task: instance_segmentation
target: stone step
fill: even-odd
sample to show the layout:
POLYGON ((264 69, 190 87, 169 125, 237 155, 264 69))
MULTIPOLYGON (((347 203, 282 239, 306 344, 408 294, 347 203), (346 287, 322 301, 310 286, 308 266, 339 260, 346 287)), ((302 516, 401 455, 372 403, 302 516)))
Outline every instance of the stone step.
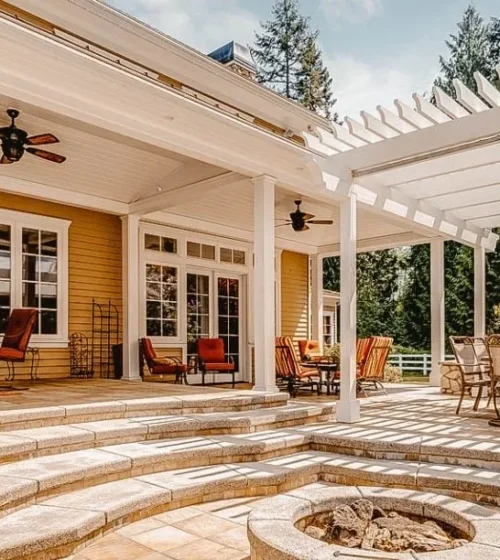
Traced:
POLYGON ((319 481, 341 483, 346 485, 396 487, 417 491, 430 491, 474 501, 480 500, 498 505, 500 501, 500 474, 479 469, 464 469, 447 465, 423 465, 397 461, 384 461, 369 459, 356 459, 352 457, 315 451, 306 451, 267 459, 257 462, 228 463, 146 474, 66 493, 7 515, 0 520, 0 559, 7 560, 27 559, 34 560, 56 559, 66 556, 85 546, 111 529, 169 510, 209 501, 247 496, 273 495, 319 481))
POLYGON ((9 431, 21 429, 64 425, 94 421, 114 419, 164 415, 186 415, 202 412, 231 412, 283 406, 287 404, 289 397, 288 393, 262 393, 251 391, 225 391, 208 395, 196 394, 150 398, 141 398, 89 403, 19 409, 0 410, 0 431, 9 431))
POLYGON ((179 437, 201 436, 219 434, 239 434, 285 428, 330 420, 334 409, 332 404, 324 404, 316 405, 295 401, 284 406, 267 409, 263 408, 239 412, 219 412, 184 415, 180 414, 106 420, 10 431, 0 432, 0 463, 12 462, 30 458, 116 444, 179 437))

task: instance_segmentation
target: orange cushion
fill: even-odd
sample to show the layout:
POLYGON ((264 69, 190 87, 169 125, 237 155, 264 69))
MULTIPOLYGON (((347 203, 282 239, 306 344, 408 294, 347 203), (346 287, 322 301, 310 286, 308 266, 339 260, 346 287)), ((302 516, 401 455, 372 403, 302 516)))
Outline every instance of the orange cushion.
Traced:
POLYGON ((205 366, 205 370, 208 371, 226 371, 230 372, 234 371, 234 364, 230 363, 206 363, 205 366))
POLYGON ((309 357, 314 357, 320 355, 320 346, 318 341, 312 340, 299 340, 298 343, 301 360, 305 360, 309 357))
POLYGON ((28 345, 37 316, 37 310, 29 308, 20 308, 18 309, 14 309, 8 319, 7 325, 2 342, 2 348, 9 348, 19 350, 24 353, 28 345))
POLYGON ((13 361, 24 361, 24 352, 20 350, 14 348, 4 347, 0 349, 0 360, 13 361))
POLYGON ((158 363, 153 366, 151 373, 154 374, 176 374, 183 373, 187 371, 187 366, 183 364, 176 364, 158 363))
POLYGON ((225 361, 225 357, 224 342, 222 339, 218 339, 200 338, 197 342, 197 349, 198 355, 201 360, 206 363, 221 363, 225 361))

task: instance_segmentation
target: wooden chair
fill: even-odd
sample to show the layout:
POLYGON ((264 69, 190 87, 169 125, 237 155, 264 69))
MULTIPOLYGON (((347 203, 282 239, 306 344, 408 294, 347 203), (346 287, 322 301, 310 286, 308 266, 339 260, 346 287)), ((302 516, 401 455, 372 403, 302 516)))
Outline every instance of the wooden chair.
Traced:
POLYGON ((491 381, 489 377, 490 365, 484 359, 485 340, 481 338, 462 336, 451 336, 449 339, 456 360, 455 365, 458 366, 461 376, 461 395, 456 410, 458 416, 466 392, 471 392, 472 388, 477 388, 478 392, 474 403, 473 410, 477 412, 483 392, 483 389, 491 386, 491 381))
POLYGON ((315 361, 319 360, 323 358, 319 342, 315 340, 298 340, 298 345, 300 358, 300 362, 315 361))
MULTIPOLYGON (((0 349, 0 360, 7 362, 8 373, 7 380, 13 380, 15 377, 15 364, 25 362, 29 342, 34 328, 38 313, 36 309, 26 308, 12 310, 7 322, 5 333, 3 337, 0 349)), ((33 369, 34 361, 33 359, 31 371, 31 377, 33 380, 33 369)))
POLYGON ((356 356, 356 363, 358 370, 362 367, 366 360, 368 356, 370 349, 374 343, 375 337, 371 337, 369 338, 357 339, 356 356))
POLYGON ((376 390, 379 386, 387 395, 387 391, 382 383, 386 363, 393 343, 393 338, 383 337, 372 337, 372 339, 366 359, 359 367, 357 375, 357 384, 359 389, 366 395, 365 387, 372 386, 376 390))
POLYGON ((277 386, 281 388, 286 387, 292 398, 296 397, 299 389, 307 386, 314 390, 314 387, 317 382, 312 378, 318 378, 317 368, 306 368, 301 365, 296 354, 292 339, 289 337, 277 337, 275 341, 276 371, 277 386))
POLYGON ((491 383, 490 394, 490 400, 493 399, 495 411, 498 419, 500 420, 500 412, 498 408, 497 397, 497 393, 500 381, 500 335, 490 335, 485 340, 490 362, 490 370, 489 374, 491 383))
POLYGON ((145 362, 151 375, 158 375, 175 376, 175 383, 183 384, 181 383, 189 384, 187 378, 187 366, 177 357, 158 356, 152 344, 151 339, 147 338, 142 338, 139 342, 140 346, 141 366, 140 370, 142 373, 144 362, 145 362))
POLYGON ((226 358, 223 338, 201 338, 197 340, 198 365, 202 375, 202 385, 205 385, 205 377, 206 373, 217 374, 228 374, 232 376, 232 387, 235 388, 235 366, 232 357, 226 358))

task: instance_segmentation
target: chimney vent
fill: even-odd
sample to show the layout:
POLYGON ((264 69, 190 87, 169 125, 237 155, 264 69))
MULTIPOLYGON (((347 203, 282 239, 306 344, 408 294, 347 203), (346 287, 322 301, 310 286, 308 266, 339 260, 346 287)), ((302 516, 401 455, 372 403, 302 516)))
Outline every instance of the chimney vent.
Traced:
POLYGON ((254 80, 256 77, 256 68, 251 56, 249 48, 233 41, 225 45, 208 54, 208 56, 226 66, 236 73, 249 79, 254 80))

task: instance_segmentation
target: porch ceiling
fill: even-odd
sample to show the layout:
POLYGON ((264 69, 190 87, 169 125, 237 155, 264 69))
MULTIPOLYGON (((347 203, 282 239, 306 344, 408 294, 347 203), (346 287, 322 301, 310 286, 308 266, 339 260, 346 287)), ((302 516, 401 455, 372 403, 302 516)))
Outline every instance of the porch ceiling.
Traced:
MULTIPOLYGON (((300 195, 279 187, 276 194, 276 232, 277 243, 285 246, 289 243, 295 245, 302 245, 305 251, 315 252, 318 248, 337 245, 340 241, 340 220, 339 207, 333 203, 318 202, 311 197, 300 195), (295 233, 290 226, 280 226, 295 209, 294 201, 298 198, 303 200, 302 210, 316 215, 317 219, 331 219, 335 222, 333 226, 316 225, 306 232, 295 233)), ((222 226, 235 229, 242 235, 246 232, 251 240, 253 229, 253 187, 249 180, 238 183, 238 197, 234 196, 234 188, 232 184, 213 193, 169 209, 169 214, 187 220, 198 220, 214 227, 222 226)), ((395 238, 410 231, 395 221, 385 219, 361 207, 358 214, 358 242, 369 241, 374 247, 378 245, 380 239, 392 236, 395 238)), ((334 247, 331 252, 336 252, 334 247)))
MULTIPOLYGON (((129 203, 155 195, 161 190, 166 192, 193 181, 215 176, 225 172, 221 168, 166 150, 154 147, 75 121, 54 113, 50 113, 0 95, 0 126, 6 126, 10 122, 4 110, 13 106, 21 110, 17 125, 32 135, 51 131, 61 142, 46 148, 67 157, 67 161, 61 165, 56 165, 26 154, 19 163, 0 166, 0 189, 5 188, 11 179, 30 184, 57 188, 81 195, 90 195, 124 203, 129 203)), ((39 189, 39 194, 43 196, 43 189, 39 189)))

